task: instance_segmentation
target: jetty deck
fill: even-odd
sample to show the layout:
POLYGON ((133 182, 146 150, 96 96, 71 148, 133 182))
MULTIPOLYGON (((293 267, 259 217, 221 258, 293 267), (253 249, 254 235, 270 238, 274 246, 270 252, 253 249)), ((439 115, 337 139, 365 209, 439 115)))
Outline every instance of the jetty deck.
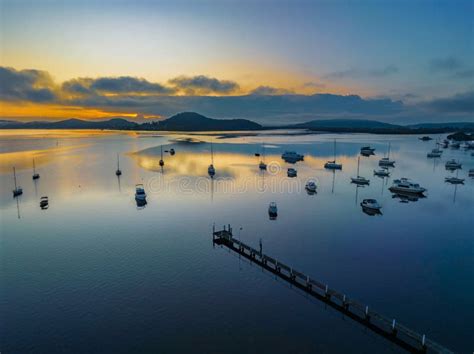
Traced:
POLYGON ((376 312, 367 305, 363 304, 336 290, 331 288, 323 282, 318 281, 306 274, 293 268, 278 260, 263 253, 261 242, 258 250, 234 238, 232 234, 232 229, 230 225, 217 232, 213 227, 213 240, 214 244, 225 246, 247 259, 279 277, 292 285, 340 312, 411 353, 453 353, 453 352, 429 338, 412 330, 401 324, 395 319, 388 318, 376 312))

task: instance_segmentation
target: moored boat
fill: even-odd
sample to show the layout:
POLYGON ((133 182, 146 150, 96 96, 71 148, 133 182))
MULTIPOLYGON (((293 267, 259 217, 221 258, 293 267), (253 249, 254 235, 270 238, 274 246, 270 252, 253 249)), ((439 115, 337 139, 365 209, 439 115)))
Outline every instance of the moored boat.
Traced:
POLYGON ((427 190, 416 183, 413 182, 407 178, 400 178, 402 179, 398 179, 394 180, 392 185, 389 189, 391 192, 396 193, 422 194, 427 190))
POLYGON ((297 170, 293 168, 288 168, 287 172, 287 176, 290 177, 297 177, 297 170))

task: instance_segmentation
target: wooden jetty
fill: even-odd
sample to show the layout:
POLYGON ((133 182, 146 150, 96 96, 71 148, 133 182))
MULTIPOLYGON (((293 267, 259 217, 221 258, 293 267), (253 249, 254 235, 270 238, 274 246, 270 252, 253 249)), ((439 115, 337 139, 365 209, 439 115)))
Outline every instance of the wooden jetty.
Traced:
POLYGON ((411 353, 454 353, 448 349, 428 338, 402 325, 395 320, 381 315, 365 305, 331 288, 327 284, 320 282, 284 263, 263 253, 261 242, 258 250, 234 238, 232 234, 232 229, 230 225, 217 232, 213 226, 213 243, 225 246, 249 260, 286 281, 292 285, 340 312, 411 353))

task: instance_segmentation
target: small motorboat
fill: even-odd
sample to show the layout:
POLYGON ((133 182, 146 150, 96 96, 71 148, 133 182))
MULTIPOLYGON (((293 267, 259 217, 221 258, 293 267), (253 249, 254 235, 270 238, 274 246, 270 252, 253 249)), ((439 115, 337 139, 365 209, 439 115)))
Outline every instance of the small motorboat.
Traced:
POLYGON ((260 153, 256 153, 254 154, 256 157, 260 157, 260 153))
POLYGON ((374 175, 381 177, 389 177, 390 175, 390 171, 389 173, 388 169, 380 169, 378 170, 374 170, 374 175))
POLYGON ((287 172, 287 176, 290 177, 297 177, 297 170, 293 168, 288 168, 287 172))
POLYGON ((390 167, 391 166, 393 167, 395 163, 395 161, 390 159, 389 157, 384 157, 379 160, 379 166, 386 166, 390 167))
POLYGON ((360 152, 361 154, 366 156, 367 155, 373 155, 375 150, 375 148, 371 148, 370 146, 363 146, 365 147, 361 147, 360 152))
POLYGON ((138 201, 146 201, 146 197, 147 197, 145 192, 143 184, 136 184, 136 188, 135 199, 138 201))
POLYGON ((394 193, 411 194, 423 194, 426 190, 426 189, 422 187, 417 183, 415 183, 410 180, 406 178, 400 178, 402 179, 398 179, 394 180, 392 185, 389 189, 390 191, 394 193))
POLYGON ((40 208, 44 210, 45 209, 47 209, 49 205, 49 201, 47 196, 42 196, 40 199, 40 208))
POLYGON ((474 169, 470 169, 468 174, 470 178, 471 177, 474 177, 474 169))
POLYGON ((169 151, 170 155, 175 155, 175 152, 174 148, 171 148, 169 151))
POLYGON ((305 188, 307 191, 307 192, 312 194, 316 193, 317 189, 317 186, 315 182, 313 181, 308 181, 305 186, 305 188))
POLYGON ((445 180, 445 182, 452 184, 464 184, 464 179, 456 177, 446 177, 445 180))
POLYGON ((267 168, 267 164, 262 161, 259 163, 259 169, 262 170, 266 170, 267 168))
POLYGON ((450 144, 450 147, 454 149, 459 149, 460 147, 460 143, 458 142, 454 142, 450 144))
POLYGON ((298 162, 299 161, 303 161, 304 159, 304 155, 299 154, 293 151, 285 151, 281 156, 282 159, 287 162, 294 163, 298 162))
POLYGON ((15 167, 13 167, 14 184, 13 195, 14 198, 18 196, 23 194, 23 191, 21 187, 17 185, 16 172, 15 167))
POLYGON ((369 210, 377 212, 380 212, 381 207, 377 200, 373 199, 364 199, 360 204, 363 209, 369 210))
POLYGON ((278 214, 277 204, 275 202, 271 202, 269 205, 268 209, 268 213, 270 217, 270 219, 276 219, 276 218, 278 214))
POLYGON ((460 169, 462 168, 462 164, 453 159, 448 161, 447 161, 445 165, 445 168, 451 170, 460 169))
POLYGON ((422 136, 424 137, 420 137, 419 140, 424 141, 428 141, 432 140, 432 138, 428 136, 422 136))

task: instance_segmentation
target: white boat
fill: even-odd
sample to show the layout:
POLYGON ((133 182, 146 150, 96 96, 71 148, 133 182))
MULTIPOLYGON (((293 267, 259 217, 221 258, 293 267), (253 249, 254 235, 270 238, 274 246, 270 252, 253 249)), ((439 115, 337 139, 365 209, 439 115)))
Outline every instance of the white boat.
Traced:
POLYGON ((264 162, 265 158, 265 149, 263 143, 262 145, 262 158, 259 164, 259 169, 262 170, 266 170, 267 168, 267 164, 264 162))
POLYGON ((460 169, 462 168, 462 164, 453 159, 448 161, 447 161, 444 168, 453 170, 456 169, 460 169))
POLYGON ((35 167, 35 161, 33 158, 33 172, 32 179, 35 180, 40 178, 40 175, 36 172, 35 167))
POLYGON ((363 207, 362 208, 378 212, 381 208, 381 205, 374 199, 365 199, 359 204, 363 207))
POLYGON ((395 162, 394 160, 390 160, 390 151, 391 145, 389 142, 388 151, 387 157, 384 157, 379 160, 379 166, 394 166, 395 162))
POLYGON ((337 170, 341 170, 342 168, 342 164, 337 163, 336 160, 336 141, 334 138, 334 160, 332 161, 328 161, 324 164, 324 168, 328 169, 337 170))
POLYGON ((135 199, 138 201, 142 201, 146 200, 146 195, 143 184, 136 184, 136 188, 135 199))
POLYGON ((159 163, 159 164, 161 167, 164 166, 163 153, 163 149, 161 145, 161 157, 159 163))
POLYGON ((313 193, 315 193, 317 189, 317 186, 315 182, 313 181, 308 181, 305 186, 305 188, 308 192, 313 193))
POLYGON ((406 178, 400 178, 402 179, 398 179, 394 180, 392 185, 389 189, 391 192, 396 193, 420 194, 425 193, 426 189, 422 187, 417 183, 415 183, 406 178))
POLYGON ((304 155, 299 154, 293 151, 285 151, 281 156, 281 158, 287 162, 295 163, 295 162, 304 160, 304 155))
POLYGON ((208 173, 211 178, 215 175, 216 172, 213 163, 213 145, 211 141, 211 163, 208 168, 208 173))
POLYGON ((464 179, 456 177, 446 177, 445 180, 445 182, 453 184, 464 184, 464 179))
POLYGON ((380 169, 378 170, 374 170, 374 175, 381 177, 388 177, 390 176, 390 172, 386 169, 380 169))
POLYGON ((19 186, 17 186, 16 171, 14 166, 13 168, 14 184, 14 188, 12 192, 13 192, 13 197, 16 197, 24 193, 21 187, 19 186))
POLYGON ((47 209, 49 205, 49 201, 47 196, 42 196, 40 199, 40 208, 43 209, 47 209))
POLYGON ((287 176, 290 177, 297 177, 297 170, 293 168, 288 168, 287 172, 287 176))
POLYGON ((367 185, 371 182, 368 179, 359 175, 360 161, 360 157, 358 157, 357 173, 357 177, 351 177, 352 184, 353 183, 360 185, 367 185))
POLYGON ((171 148, 169 151, 170 155, 175 155, 175 152, 174 148, 171 148))
POLYGON ((276 218, 278 214, 277 204, 274 202, 272 202, 269 204, 268 211, 270 218, 276 218))
POLYGON ((117 154, 117 165, 116 176, 120 176, 122 173, 120 169, 119 162, 119 154, 117 154))

